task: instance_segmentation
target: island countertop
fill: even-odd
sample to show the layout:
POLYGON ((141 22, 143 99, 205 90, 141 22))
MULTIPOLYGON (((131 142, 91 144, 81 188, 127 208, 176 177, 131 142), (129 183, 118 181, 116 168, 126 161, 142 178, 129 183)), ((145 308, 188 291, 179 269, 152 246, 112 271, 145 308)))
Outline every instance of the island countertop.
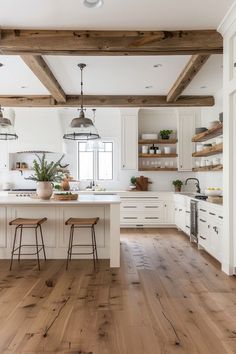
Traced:
POLYGON ((0 196, 0 205, 62 205, 71 205, 69 206, 76 205, 81 205, 90 204, 94 205, 119 204, 120 202, 120 197, 116 195, 79 195, 78 200, 66 201, 62 201, 56 200, 52 198, 48 200, 43 200, 36 197, 18 197, 11 195, 7 195, 5 196, 0 196))

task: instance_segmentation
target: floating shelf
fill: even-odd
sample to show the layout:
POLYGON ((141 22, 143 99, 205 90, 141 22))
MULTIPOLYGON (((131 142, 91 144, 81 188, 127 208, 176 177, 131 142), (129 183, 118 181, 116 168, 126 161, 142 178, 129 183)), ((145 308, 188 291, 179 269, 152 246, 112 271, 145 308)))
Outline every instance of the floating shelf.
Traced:
POLYGON ((219 123, 221 124, 219 124, 213 128, 206 131, 198 134, 194 136, 193 135, 192 142, 203 142, 221 135, 223 134, 223 124, 219 123))
POLYGON ((178 155, 174 153, 170 153, 172 154, 139 154, 139 157, 142 158, 173 158, 178 157, 178 155))
POLYGON ((211 166, 207 166, 195 168, 193 168, 194 173, 195 172, 207 172, 211 171, 209 172, 216 171, 221 171, 223 170, 223 166, 222 164, 218 164, 218 165, 211 166))
POLYGON ((138 172, 139 171, 154 171, 158 172, 173 171, 178 171, 178 169, 176 168, 163 168, 153 167, 151 168, 139 168, 138 172))
POLYGON ((12 169, 12 171, 33 171, 33 169, 27 168, 19 168, 15 169, 12 169))
POLYGON ((194 157, 205 157, 213 155, 219 154, 223 152, 223 144, 220 144, 216 145, 207 149, 201 150, 203 151, 195 152, 191 155, 194 157))
POLYGON ((140 144, 164 144, 166 145, 175 144, 177 143, 177 139, 170 139, 154 140, 142 139, 137 142, 140 144))

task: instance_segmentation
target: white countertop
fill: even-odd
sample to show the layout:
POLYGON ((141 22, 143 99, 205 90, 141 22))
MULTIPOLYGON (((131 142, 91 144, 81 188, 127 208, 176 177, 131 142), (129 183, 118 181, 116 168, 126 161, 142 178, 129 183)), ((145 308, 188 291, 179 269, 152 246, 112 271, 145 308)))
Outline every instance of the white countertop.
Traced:
POLYGON ((120 197, 116 195, 79 195, 79 196, 78 200, 74 201, 60 201, 52 199, 48 200, 43 200, 35 198, 25 197, 17 197, 13 195, 6 195, 4 196, 0 196, 0 205, 81 205, 88 204, 92 205, 97 204, 103 205, 112 204, 119 204, 120 202, 120 197))

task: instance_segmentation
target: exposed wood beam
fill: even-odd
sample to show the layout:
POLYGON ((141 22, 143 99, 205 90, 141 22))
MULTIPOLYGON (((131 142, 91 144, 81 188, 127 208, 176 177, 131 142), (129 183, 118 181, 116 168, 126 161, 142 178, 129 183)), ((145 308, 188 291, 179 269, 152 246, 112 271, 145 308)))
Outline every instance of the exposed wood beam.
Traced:
POLYGON ((223 53, 223 43, 222 36, 215 30, 183 30, 177 31, 96 31, 74 30, 34 30, 0 29, 0 53, 5 54, 24 54, 43 55, 47 54, 60 55, 182 55, 223 53))
MULTIPOLYGON (((96 96, 84 96, 84 104, 89 107, 189 107, 212 106, 214 105, 214 96, 182 96, 175 102, 168 103, 165 96, 106 96, 98 95, 96 96)), ((0 105, 7 107, 78 107, 81 103, 81 96, 67 96, 66 102, 57 102, 50 96, 5 96, 0 96, 0 105)))
POLYGON ((66 96, 62 88, 58 82, 48 66, 44 60, 40 55, 22 55, 21 57, 26 64, 28 66, 41 82, 48 90, 54 99, 58 102, 66 102, 66 96))
POLYGON ((184 90, 190 83, 202 67, 209 57, 211 55, 193 55, 181 73, 169 92, 167 96, 167 102, 175 102, 182 93, 184 90))

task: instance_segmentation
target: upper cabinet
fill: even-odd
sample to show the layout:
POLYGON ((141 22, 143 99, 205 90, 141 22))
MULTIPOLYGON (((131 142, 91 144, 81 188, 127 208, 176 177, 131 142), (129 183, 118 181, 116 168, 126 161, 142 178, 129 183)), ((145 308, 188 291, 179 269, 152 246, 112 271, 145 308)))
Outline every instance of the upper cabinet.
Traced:
POLYGON ((121 169, 130 170, 137 170, 138 142, 138 115, 136 109, 133 114, 131 110, 125 111, 121 111, 121 169))
POLYGON ((196 116, 195 112, 179 112, 178 121, 178 130, 177 128, 178 136, 178 170, 181 171, 192 171, 193 165, 193 160, 192 156, 193 148, 192 138, 195 132, 195 126, 196 116))

